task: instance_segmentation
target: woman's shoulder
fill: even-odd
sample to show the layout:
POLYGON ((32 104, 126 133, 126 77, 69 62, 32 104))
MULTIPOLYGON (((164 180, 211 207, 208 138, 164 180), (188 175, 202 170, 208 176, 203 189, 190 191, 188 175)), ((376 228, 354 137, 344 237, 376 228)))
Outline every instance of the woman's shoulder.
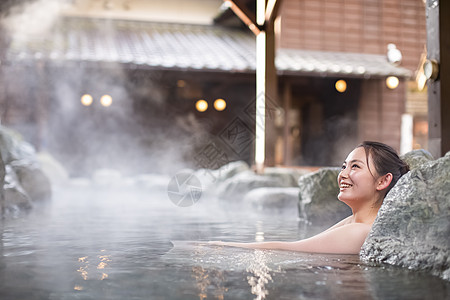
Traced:
POLYGON ((299 248, 302 251, 324 253, 358 254, 359 251, 371 229, 370 225, 362 223, 358 223, 352 222, 353 223, 344 224, 330 229, 308 239, 297 242, 300 244, 308 244, 301 246, 308 247, 306 251, 299 248))
POLYGON ((339 229, 343 232, 356 236, 360 236, 366 238, 370 231, 372 226, 368 224, 364 223, 348 223, 350 224, 345 224, 340 227, 339 229))
POLYGON ((350 224, 354 221, 352 221, 352 216, 350 216, 340 221, 326 230, 325 231, 325 232, 331 230, 335 229, 344 225, 350 224))

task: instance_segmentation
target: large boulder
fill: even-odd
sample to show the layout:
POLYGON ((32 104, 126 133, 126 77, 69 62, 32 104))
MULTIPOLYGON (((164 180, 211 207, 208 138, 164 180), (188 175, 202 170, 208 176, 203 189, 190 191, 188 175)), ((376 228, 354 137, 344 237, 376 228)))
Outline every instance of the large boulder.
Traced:
POLYGON ((32 208, 32 202, 30 197, 21 185, 15 172, 10 165, 5 165, 5 172, 3 188, 4 209, 3 213, 7 216, 15 216, 22 211, 32 208))
POLYGON ((297 187, 298 179, 302 176, 306 174, 310 173, 310 171, 305 169, 287 168, 275 167, 268 167, 264 169, 264 175, 267 176, 271 177, 278 178, 283 181, 286 185, 293 187, 297 187))
POLYGON ((450 151, 445 157, 432 161, 424 160, 422 164, 417 166, 411 171, 403 176, 387 195, 374 223, 371 231, 362 248, 360 255, 364 260, 391 264, 409 268, 426 270, 445 279, 450 281, 450 151))
POLYGON ((35 161, 33 162, 22 160, 12 161, 10 164, 17 176, 18 181, 23 189, 34 202, 39 201, 44 201, 50 199, 51 195, 51 184, 49 179, 44 173, 41 169, 39 164, 35 161))
POLYGON ((322 168, 317 171, 300 177, 298 181, 299 191, 299 201, 298 203, 299 217, 315 225, 320 225, 324 227, 328 227, 351 215, 351 209, 345 204, 337 199, 337 197, 339 190, 337 178, 341 168, 322 168))
POLYGON ((243 161, 235 161, 227 164, 215 170, 210 171, 213 173, 211 175, 218 181, 223 181, 232 177, 242 172, 248 171, 250 169, 247 163, 243 161))
POLYGON ((287 214, 297 216, 297 207, 299 187, 289 187, 285 188, 273 187, 262 187, 249 191, 244 197, 243 202, 247 205, 258 211, 270 213, 283 214, 287 214))
POLYGON ((212 196, 216 194, 216 190, 219 185, 225 181, 240 173, 244 172, 248 172, 250 169, 247 163, 243 161, 235 161, 224 165, 219 168, 214 170, 210 169, 206 169, 202 168, 194 171, 192 170, 181 170, 183 171, 192 173, 200 182, 202 186, 203 192, 212 196))
POLYGON ((10 129, 0 125, 0 151, 2 159, 5 164, 9 164, 14 161, 24 160, 35 161, 35 150, 33 146, 22 139, 22 136, 18 133, 10 129))
POLYGON ((35 151, 32 145, 24 141, 20 135, 10 129, 0 126, 0 152, 1 158, 0 162, 1 192, 2 196, 0 200, 3 214, 14 213, 21 210, 30 208, 34 202, 50 199, 51 195, 51 185, 47 176, 43 173, 37 160, 35 151))
POLYGON ((59 161, 49 153, 44 151, 40 151, 42 152, 37 153, 37 159, 39 163, 40 169, 46 176, 52 184, 56 184, 61 185, 67 183, 69 180, 69 175, 67 171, 59 161))
POLYGON ((401 156, 402 159, 409 165, 410 169, 415 169, 423 164, 428 162, 434 160, 433 156, 427 151, 423 149, 416 149, 418 150, 413 150, 401 156))
POLYGON ((231 177, 220 183, 218 183, 216 190, 216 194, 220 199, 224 199, 230 202, 234 201, 238 202, 242 201, 243 197, 250 191, 257 188, 266 187, 290 187, 290 182, 284 182, 282 178, 280 177, 261 175, 256 174, 251 170, 239 173, 235 176, 231 177))

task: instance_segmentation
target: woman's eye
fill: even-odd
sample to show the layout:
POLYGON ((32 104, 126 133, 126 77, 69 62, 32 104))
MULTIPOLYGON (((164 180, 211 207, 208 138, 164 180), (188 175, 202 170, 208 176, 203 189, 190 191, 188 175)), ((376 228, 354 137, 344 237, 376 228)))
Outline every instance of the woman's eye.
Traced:
POLYGON ((356 164, 354 164, 353 163, 352 168, 358 168, 360 167, 356 164))
POLYGON ((341 170, 343 170, 347 167, 345 165, 342 165, 341 170))

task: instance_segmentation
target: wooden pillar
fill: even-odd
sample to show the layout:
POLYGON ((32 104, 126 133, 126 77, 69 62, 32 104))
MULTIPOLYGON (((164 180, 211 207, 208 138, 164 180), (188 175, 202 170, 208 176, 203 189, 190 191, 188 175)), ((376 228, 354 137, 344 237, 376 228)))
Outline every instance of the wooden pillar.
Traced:
POLYGON ((256 19, 257 25, 263 30, 257 35, 256 56, 257 63, 256 70, 256 132, 255 155, 255 164, 257 172, 262 174, 264 166, 273 166, 275 163, 275 148, 277 137, 275 122, 278 105, 278 86, 276 69, 275 64, 275 28, 274 23, 280 1, 272 0, 257 0, 257 12, 256 19))
MULTIPOLYGON (((3 120, 2 120, 5 113, 6 107, 5 109, 6 103, 6 85, 4 77, 5 72, 6 60, 6 54, 8 47, 7 35, 6 30, 0 21, 0 124, 2 124, 3 120)), ((0 7, 0 14, 1 12, 1 5, 0 7)))
POLYGON ((446 152, 450 151, 450 58, 450 1, 427 0, 426 5, 427 31, 427 59, 430 67, 432 61, 437 63, 438 69, 437 78, 428 78, 428 98, 429 150, 435 158, 445 155, 446 152))
POLYGON ((224 0, 235 13, 249 28, 256 36, 256 124, 255 133, 256 137, 255 146, 255 165, 257 173, 262 173, 265 165, 274 165, 275 161, 275 148, 277 136, 275 125, 278 102, 277 76, 275 65, 275 20, 277 16, 281 0, 256 0, 256 17, 252 15, 246 7, 244 1, 238 0, 224 0))
POLYGON ((293 148, 291 134, 291 129, 292 127, 290 114, 292 103, 292 86, 290 81, 286 80, 284 84, 283 93, 283 106, 285 114, 285 119, 283 131, 284 151, 284 165, 291 165, 292 163, 293 154, 292 152, 293 148))
POLYGON ((269 166, 274 166, 275 162, 275 148, 277 136, 275 125, 276 114, 278 113, 279 102, 278 99, 278 82, 275 64, 275 41, 274 24, 273 19, 265 23, 265 42, 264 46, 265 52, 263 65, 261 64, 256 67, 260 68, 264 68, 264 72, 257 72, 257 76, 264 76, 264 80, 265 84, 264 93, 257 86, 258 100, 264 100, 265 104, 265 156, 264 165, 269 166))

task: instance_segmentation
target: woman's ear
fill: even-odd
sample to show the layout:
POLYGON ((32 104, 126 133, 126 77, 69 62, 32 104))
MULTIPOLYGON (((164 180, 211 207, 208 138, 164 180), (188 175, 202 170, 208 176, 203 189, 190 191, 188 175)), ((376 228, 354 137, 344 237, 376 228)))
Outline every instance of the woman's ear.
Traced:
POLYGON ((389 186, 393 179, 393 175, 391 173, 387 173, 379 178, 378 181, 377 188, 375 188, 379 191, 383 190, 389 186))

